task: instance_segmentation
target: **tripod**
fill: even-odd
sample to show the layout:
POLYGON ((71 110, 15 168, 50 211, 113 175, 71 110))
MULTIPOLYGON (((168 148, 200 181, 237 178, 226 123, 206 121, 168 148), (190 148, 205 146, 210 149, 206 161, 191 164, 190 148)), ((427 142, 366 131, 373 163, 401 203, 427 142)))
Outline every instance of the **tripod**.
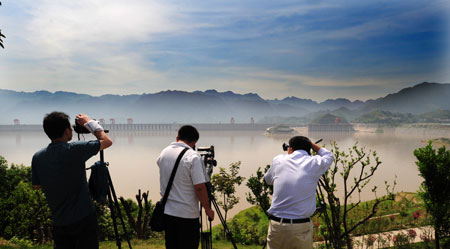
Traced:
MULTIPOLYGON (((211 183, 212 182, 209 182, 205 183, 207 190, 209 198, 210 204, 212 203, 221 222, 224 228, 224 230, 227 236, 231 241, 234 248, 234 249, 238 249, 237 248, 236 244, 232 236, 232 232, 231 231, 228 227, 224 218, 221 212, 214 196, 212 193, 213 191, 213 187, 211 183)), ((203 232, 203 230, 201 234, 202 236, 202 249, 212 249, 212 231, 211 220, 209 220, 209 225, 210 231, 208 232, 203 232)))
POLYGON ((108 205, 110 209, 111 213, 111 217, 113 221, 114 230, 116 239, 116 244, 119 249, 121 249, 121 241, 117 225, 116 216, 115 212, 117 211, 119 219, 120 219, 123 230, 128 243, 129 248, 132 249, 132 247, 130 241, 126 232, 126 228, 125 225, 120 208, 120 207, 111 178, 109 171, 107 166, 110 164, 104 162, 104 153, 102 149, 100 152, 100 160, 101 164, 105 166, 105 170, 109 186, 107 198, 108 200, 108 205))
MULTIPOLYGON (((119 249, 121 249, 121 241, 120 236, 118 230, 116 218, 116 210, 120 219, 123 230, 128 243, 129 248, 132 249, 130 241, 127 234, 125 225, 120 208, 119 202, 118 202, 116 194, 108 168, 109 164, 104 161, 104 152, 102 149, 100 152, 100 167, 104 167, 104 174, 106 175, 106 179, 108 183, 107 198, 107 202, 111 213, 111 217, 113 222, 114 231, 116 239, 116 244, 119 249)), ((80 140, 80 133, 78 133, 78 140, 80 140)), ((105 134, 109 132, 108 130, 104 130, 105 134)))

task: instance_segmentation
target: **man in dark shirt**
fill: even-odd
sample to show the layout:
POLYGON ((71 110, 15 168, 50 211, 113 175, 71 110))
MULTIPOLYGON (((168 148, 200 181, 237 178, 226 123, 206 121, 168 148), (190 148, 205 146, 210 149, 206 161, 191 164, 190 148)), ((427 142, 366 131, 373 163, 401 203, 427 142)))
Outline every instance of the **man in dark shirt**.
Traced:
POLYGON ((53 235, 55 243, 55 248, 81 248, 85 249, 98 248, 97 227, 94 205, 87 184, 86 177, 85 162, 100 151, 111 146, 112 142, 98 122, 90 119, 87 115, 77 114, 77 122, 87 128, 96 136, 98 140, 69 142, 72 138, 72 128, 67 114, 60 112, 53 112, 46 115, 43 122, 43 129, 52 142, 46 147, 34 154, 32 161, 32 182, 34 189, 42 189, 45 195, 52 214, 53 226, 53 235))

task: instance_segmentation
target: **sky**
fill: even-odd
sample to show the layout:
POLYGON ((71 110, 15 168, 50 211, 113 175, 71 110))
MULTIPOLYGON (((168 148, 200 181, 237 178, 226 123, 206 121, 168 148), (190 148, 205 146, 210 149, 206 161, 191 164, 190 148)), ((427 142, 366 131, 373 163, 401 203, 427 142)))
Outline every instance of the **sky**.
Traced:
POLYGON ((265 99, 283 98, 292 96, 320 101, 328 99, 343 98, 364 100, 378 98, 422 82, 450 83, 450 0, 353 0, 253 1, 231 0, 221 1, 175 0, 89 0, 67 1, 41 0, 3 0, 0 9, 0 29, 6 36, 4 43, 5 49, 0 49, 0 89, 31 92, 39 90, 76 92, 99 96, 105 94, 121 95, 151 93, 168 90, 191 91, 213 89, 238 93, 256 93, 265 99))

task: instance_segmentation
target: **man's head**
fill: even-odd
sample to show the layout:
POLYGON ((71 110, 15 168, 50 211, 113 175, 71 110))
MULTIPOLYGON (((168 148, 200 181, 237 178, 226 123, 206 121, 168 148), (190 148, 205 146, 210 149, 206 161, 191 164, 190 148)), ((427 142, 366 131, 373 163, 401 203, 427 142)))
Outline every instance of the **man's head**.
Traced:
POLYGON ((296 137, 292 137, 289 141, 289 147, 293 148, 292 149, 292 151, 300 150, 304 150, 305 151, 309 154, 312 147, 312 144, 309 138, 302 136, 294 136, 296 137))
POLYGON ((72 129, 70 124, 69 117, 68 115, 62 112, 53 112, 49 114, 47 114, 44 118, 43 123, 43 127, 45 132, 50 139, 52 140, 64 138, 68 141, 70 141, 72 137, 72 129))
POLYGON ((195 127, 188 125, 184 125, 186 126, 182 126, 178 131, 177 141, 181 140, 182 141, 189 145, 189 146, 194 147, 199 138, 199 133, 195 127))

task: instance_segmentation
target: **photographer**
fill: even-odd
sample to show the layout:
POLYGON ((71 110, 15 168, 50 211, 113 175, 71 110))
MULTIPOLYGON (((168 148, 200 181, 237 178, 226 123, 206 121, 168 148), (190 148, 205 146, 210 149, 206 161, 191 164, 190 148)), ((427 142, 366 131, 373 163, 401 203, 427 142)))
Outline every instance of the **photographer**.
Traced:
POLYGON ((316 209, 315 191, 320 178, 330 166, 334 159, 332 153, 316 144, 311 142, 308 138, 301 136, 295 136, 289 140, 289 144, 287 150, 289 154, 282 154, 275 157, 269 170, 264 177, 266 183, 273 186, 273 194, 271 206, 268 211, 270 220, 267 238, 268 249, 297 248, 301 249, 306 248, 311 249, 313 246, 313 226, 310 217, 316 209), (313 156, 309 155, 312 148, 318 155, 313 156))
POLYGON ((112 141, 106 134, 103 129, 96 121, 92 120, 85 114, 77 114, 77 124, 84 126, 96 136, 98 140, 69 142, 72 138, 72 128, 67 114, 60 112, 53 112, 46 115, 43 121, 43 129, 52 142, 48 146, 35 153, 32 160, 32 182, 34 189, 42 189, 45 195, 52 214, 53 226, 53 236, 56 248, 78 248, 83 249, 98 248, 97 223, 93 201, 90 195, 86 178, 85 162, 100 151, 112 145, 112 141))
POLYGON ((165 246, 169 249, 197 249, 199 245, 200 234, 199 211, 199 200, 210 220, 214 220, 214 214, 209 204, 207 190, 205 184, 206 180, 201 157, 197 152, 193 150, 199 138, 199 133, 195 127, 186 125, 180 128, 176 140, 163 150, 157 160, 160 174, 160 192, 163 197, 165 192, 173 169, 177 158, 182 151, 186 148, 188 149, 181 159, 164 209, 165 229, 165 246))

